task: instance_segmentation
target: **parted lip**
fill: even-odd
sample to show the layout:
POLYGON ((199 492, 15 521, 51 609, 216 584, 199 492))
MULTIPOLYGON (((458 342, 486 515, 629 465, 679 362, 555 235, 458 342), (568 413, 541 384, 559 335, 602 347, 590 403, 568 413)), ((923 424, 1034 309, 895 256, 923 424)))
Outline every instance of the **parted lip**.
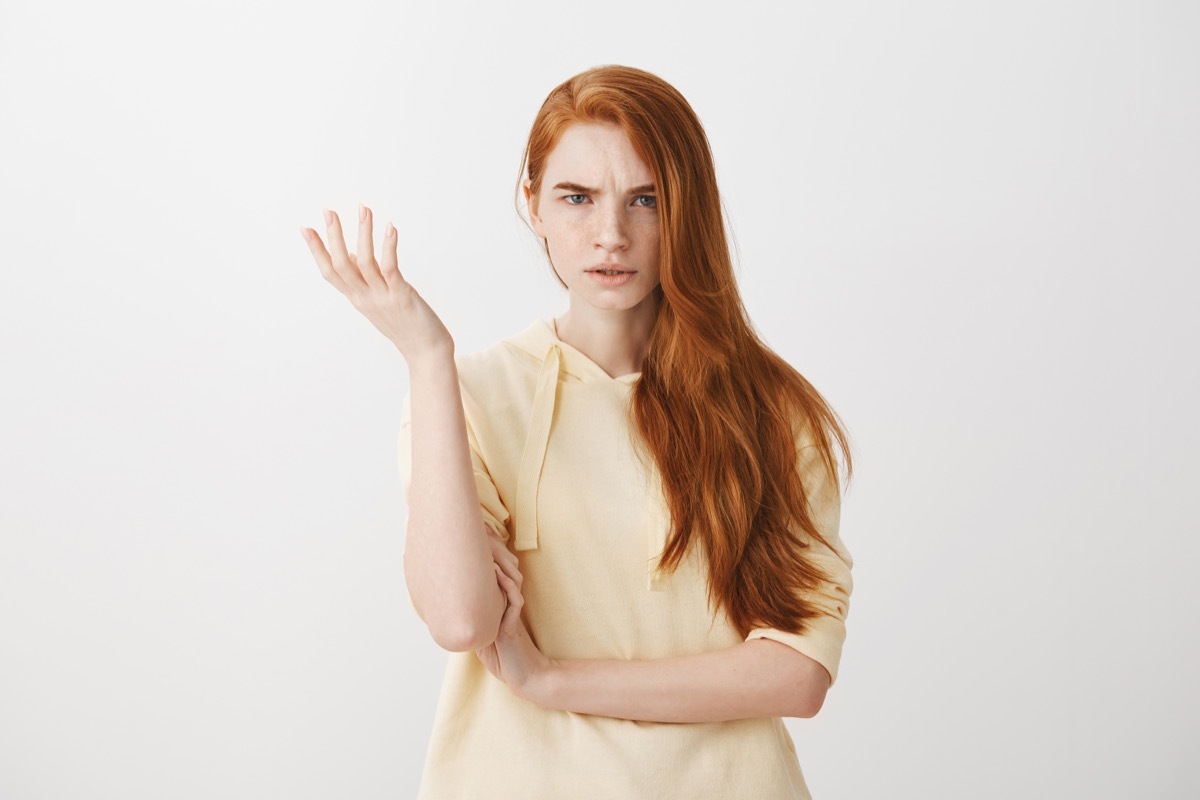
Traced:
POLYGON ((593 266, 584 271, 593 271, 604 270, 628 272, 636 272, 618 263, 601 263, 603 264, 593 266))

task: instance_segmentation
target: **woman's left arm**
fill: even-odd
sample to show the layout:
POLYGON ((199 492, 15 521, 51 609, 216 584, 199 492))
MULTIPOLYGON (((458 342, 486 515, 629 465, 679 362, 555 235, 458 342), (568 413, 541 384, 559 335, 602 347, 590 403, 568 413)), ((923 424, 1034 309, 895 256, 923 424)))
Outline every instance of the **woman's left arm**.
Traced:
POLYGON ((752 639, 727 648, 687 656, 650 660, 587 659, 571 660, 550 659, 535 646, 520 617, 523 601, 520 584, 522 580, 515 557, 497 537, 492 540, 497 579, 509 602, 496 640, 476 653, 487 669, 519 696, 544 707, 631 720, 661 722, 707 722, 773 716, 812 717, 820 710, 832 677, 822 664, 785 644, 768 639, 752 639))
POLYGON ((829 673, 816 661, 786 645, 769 639, 754 639, 723 649, 686 656, 653 660, 549 660, 546 666, 531 674, 519 694, 541 705, 581 713, 655 722, 706 722, 773 716, 812 717, 820 710, 830 683, 829 673))

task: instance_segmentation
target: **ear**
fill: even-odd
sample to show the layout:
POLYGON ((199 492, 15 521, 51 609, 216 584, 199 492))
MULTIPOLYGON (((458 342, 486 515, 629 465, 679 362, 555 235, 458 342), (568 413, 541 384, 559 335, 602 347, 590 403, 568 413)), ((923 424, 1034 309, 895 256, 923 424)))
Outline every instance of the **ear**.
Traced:
POLYGON ((522 184, 522 188, 526 201, 532 228, 539 237, 545 239, 545 237, 542 221, 537 212, 538 200, 537 196, 532 194, 531 189, 531 180, 526 178, 522 184))

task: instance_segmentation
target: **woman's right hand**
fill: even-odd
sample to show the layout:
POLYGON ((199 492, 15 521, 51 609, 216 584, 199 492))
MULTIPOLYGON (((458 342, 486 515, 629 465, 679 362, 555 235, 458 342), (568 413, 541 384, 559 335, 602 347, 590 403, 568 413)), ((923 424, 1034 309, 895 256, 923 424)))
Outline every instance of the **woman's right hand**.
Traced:
POLYGON ((453 340, 445 326, 416 290, 400 274, 397 262, 397 233, 389 222, 383 238, 381 264, 375 261, 372 231, 372 214, 369 208, 359 205, 358 254, 347 252, 339 220, 334 212, 326 209, 325 214, 330 251, 326 249, 319 235, 312 228, 301 228, 301 232, 324 278, 349 299, 353 306, 397 347, 409 365, 428 357, 453 352, 453 340))

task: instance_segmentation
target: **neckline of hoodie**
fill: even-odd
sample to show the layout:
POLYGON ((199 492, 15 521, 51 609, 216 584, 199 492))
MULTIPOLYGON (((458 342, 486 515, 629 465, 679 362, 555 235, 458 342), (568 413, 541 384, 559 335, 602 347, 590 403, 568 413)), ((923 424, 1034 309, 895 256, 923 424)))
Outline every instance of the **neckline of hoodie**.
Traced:
POLYGON ((589 357, 581 351, 559 338, 553 317, 543 317, 539 319, 544 326, 552 340, 568 353, 589 365, 591 370, 595 372, 598 379, 632 386, 640 377, 643 372, 639 371, 615 377, 610 375, 601 367, 589 357))

